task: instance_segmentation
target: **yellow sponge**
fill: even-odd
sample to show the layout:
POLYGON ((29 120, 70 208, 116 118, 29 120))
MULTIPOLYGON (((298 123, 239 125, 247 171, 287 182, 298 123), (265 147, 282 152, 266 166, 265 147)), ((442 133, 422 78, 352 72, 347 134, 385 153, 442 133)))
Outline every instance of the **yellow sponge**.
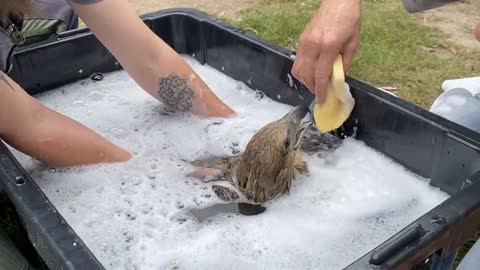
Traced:
POLYGON ((342 56, 339 54, 335 60, 331 76, 331 80, 327 89, 326 98, 323 104, 315 104, 314 109, 314 117, 315 123, 319 132, 324 133, 337 129, 348 119, 353 109, 355 102, 350 91, 349 85, 345 83, 345 77, 343 67, 342 56))

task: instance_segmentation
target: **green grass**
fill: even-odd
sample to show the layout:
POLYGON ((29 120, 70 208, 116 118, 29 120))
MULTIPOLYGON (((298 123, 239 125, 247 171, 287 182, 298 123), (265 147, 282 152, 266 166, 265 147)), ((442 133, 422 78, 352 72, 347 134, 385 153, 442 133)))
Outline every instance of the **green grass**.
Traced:
POLYGON ((314 12, 318 7, 318 0, 294 1, 296 0, 262 0, 259 5, 246 13, 238 24, 238 26, 244 29, 249 30, 268 40, 292 49, 296 48, 298 39, 301 33, 309 21, 314 12))
MULTIPOLYGON (((399 1, 389 0, 365 0, 363 4, 363 18, 361 44, 348 75, 378 87, 390 86, 397 89, 394 93, 406 100, 421 106, 428 108, 432 102, 441 92, 441 84, 444 80, 474 75, 480 73, 480 67, 477 60, 480 56, 480 52, 465 52, 459 47, 444 41, 440 32, 429 28, 420 26, 413 17, 404 10, 399 1)), ((319 5, 318 0, 261 0, 257 6, 245 13, 241 20, 234 23, 244 29, 249 30, 268 40, 292 49, 296 49, 298 38, 319 5)))
POLYGON ((464 245, 460 247, 458 251, 456 260, 454 265, 454 269, 456 269, 461 260, 465 256, 468 251, 476 242, 480 237, 480 233, 476 232, 478 233, 471 239, 467 241, 464 245))

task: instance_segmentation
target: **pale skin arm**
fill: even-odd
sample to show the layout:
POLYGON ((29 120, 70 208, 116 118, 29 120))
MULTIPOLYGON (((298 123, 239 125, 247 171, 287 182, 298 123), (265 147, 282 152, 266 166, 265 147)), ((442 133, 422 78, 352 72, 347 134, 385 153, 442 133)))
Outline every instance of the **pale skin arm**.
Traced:
POLYGON ((183 59, 179 54, 178 54, 148 28, 138 16, 127 0, 68 0, 69 4, 82 19, 104 46, 112 53, 122 66, 142 88, 159 101, 167 105, 173 111, 189 111, 197 115, 217 117, 226 117, 235 115, 234 111, 221 101, 183 59), (175 87, 171 87, 173 81, 175 87))
MULTIPOLYGON (((235 115, 234 111, 220 101, 184 60, 151 31, 137 16, 126 0, 82 0, 83 4, 69 2, 87 24, 97 37, 111 52, 143 89, 174 111, 190 111, 198 115, 223 117, 235 115), (176 84, 173 88, 172 81, 176 84)), ((81 124, 44 106, 28 94, 5 74, 0 73, 0 138, 13 147, 52 166, 67 166, 126 161, 131 158, 131 154, 110 142, 81 124)))
POLYGON ((316 102, 320 104, 325 100, 327 86, 328 86, 334 62, 338 54, 342 54, 342 58, 344 66, 344 71, 348 72, 353 58, 358 48, 360 39, 361 17, 361 0, 322 0, 320 8, 302 34, 300 38, 295 61, 292 69, 292 73, 297 79, 305 84, 316 96, 316 102))
POLYGON ((0 70, 0 138, 11 146, 24 153, 52 166, 67 166, 126 161, 131 158, 130 153, 114 145, 104 138, 77 122, 48 108, 29 95, 17 84, 0 70))

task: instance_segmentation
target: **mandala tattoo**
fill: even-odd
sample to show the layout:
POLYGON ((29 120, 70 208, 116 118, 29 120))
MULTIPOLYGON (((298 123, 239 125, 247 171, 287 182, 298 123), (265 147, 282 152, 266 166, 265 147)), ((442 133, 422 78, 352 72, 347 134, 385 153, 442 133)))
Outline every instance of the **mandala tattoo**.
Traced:
POLYGON ((12 91, 16 91, 15 90, 8 80, 7 79, 5 73, 0 70, 0 80, 4 82, 10 87, 12 91))
POLYGON ((158 92, 160 100, 169 107, 172 111, 179 111, 184 112, 188 111, 192 108, 195 94, 191 86, 188 81, 174 74, 170 74, 169 77, 161 78, 159 84, 159 90, 158 92))

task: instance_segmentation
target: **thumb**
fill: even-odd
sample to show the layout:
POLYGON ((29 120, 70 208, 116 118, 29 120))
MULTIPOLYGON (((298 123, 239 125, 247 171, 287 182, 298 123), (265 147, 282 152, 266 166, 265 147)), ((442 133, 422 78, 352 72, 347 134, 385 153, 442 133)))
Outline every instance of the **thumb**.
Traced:
POLYGON ((328 85, 330 82, 330 78, 332 71, 333 66, 336 56, 336 52, 331 52, 327 53, 321 54, 317 61, 315 68, 315 88, 316 102, 321 105, 325 100, 326 96, 326 92, 328 85))

